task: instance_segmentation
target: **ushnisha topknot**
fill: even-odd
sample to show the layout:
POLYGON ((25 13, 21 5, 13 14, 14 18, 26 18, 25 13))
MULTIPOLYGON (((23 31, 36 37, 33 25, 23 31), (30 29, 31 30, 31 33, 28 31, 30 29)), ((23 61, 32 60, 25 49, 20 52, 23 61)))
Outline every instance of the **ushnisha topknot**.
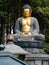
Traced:
POLYGON ((30 9, 30 11, 32 11, 31 6, 27 4, 26 3, 23 7, 23 9, 30 9))

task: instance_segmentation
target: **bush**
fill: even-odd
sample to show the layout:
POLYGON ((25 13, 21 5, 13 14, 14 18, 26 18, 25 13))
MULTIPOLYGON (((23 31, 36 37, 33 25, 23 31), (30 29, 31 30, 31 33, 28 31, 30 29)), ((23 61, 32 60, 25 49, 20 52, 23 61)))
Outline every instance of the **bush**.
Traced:
POLYGON ((44 50, 48 55, 49 53, 49 44, 46 44, 43 49, 44 49, 44 50))

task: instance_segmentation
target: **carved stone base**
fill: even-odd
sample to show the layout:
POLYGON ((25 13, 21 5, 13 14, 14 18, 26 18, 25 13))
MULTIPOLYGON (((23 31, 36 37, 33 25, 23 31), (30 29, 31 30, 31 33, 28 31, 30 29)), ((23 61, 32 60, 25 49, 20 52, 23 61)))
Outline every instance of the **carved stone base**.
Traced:
POLYGON ((46 44, 44 42, 38 41, 17 41, 19 42, 15 43, 23 48, 44 48, 42 47, 46 44))

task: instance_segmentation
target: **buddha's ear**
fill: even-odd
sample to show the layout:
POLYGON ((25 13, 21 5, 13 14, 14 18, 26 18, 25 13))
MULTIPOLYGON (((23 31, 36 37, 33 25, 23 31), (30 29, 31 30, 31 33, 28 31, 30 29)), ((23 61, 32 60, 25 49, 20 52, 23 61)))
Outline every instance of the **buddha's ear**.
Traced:
POLYGON ((32 10, 30 10, 30 11, 32 15, 32 10))
POLYGON ((32 10, 30 10, 30 17, 32 13, 32 10))

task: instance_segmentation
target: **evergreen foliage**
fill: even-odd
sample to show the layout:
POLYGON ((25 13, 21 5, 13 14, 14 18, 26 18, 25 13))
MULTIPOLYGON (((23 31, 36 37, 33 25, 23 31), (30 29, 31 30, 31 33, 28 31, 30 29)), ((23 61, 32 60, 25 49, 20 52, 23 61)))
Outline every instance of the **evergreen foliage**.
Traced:
POLYGON ((49 53, 49 44, 46 44, 43 49, 48 55, 49 53))

